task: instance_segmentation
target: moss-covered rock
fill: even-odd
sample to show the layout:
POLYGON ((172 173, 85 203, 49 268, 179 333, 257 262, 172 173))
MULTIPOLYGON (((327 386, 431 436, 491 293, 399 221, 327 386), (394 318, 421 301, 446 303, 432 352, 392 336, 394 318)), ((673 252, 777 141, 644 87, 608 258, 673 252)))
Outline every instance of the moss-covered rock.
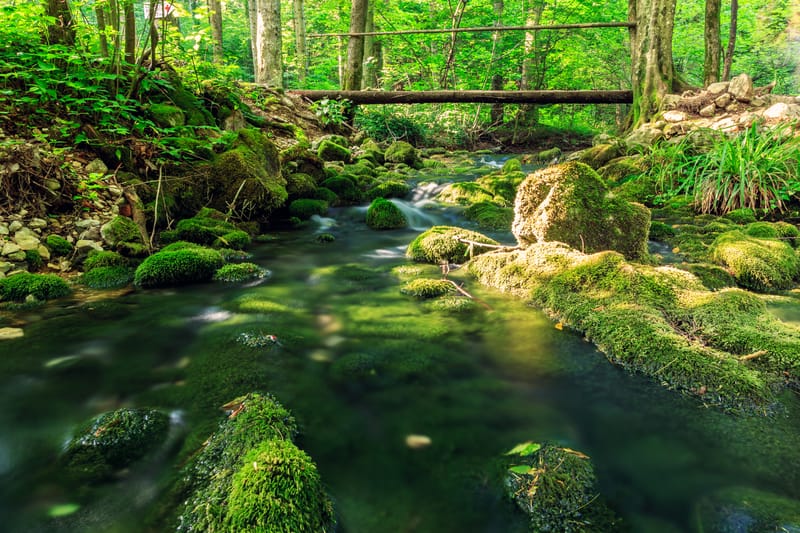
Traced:
POLYGON ((601 533, 618 530, 622 523, 609 508, 600 494, 597 480, 590 458, 581 452, 572 449, 549 444, 541 446, 535 443, 527 442, 517 446, 507 453, 512 457, 504 480, 508 496, 530 517, 531 532, 554 531, 569 533, 601 533))
POLYGON ((470 206, 465 210, 464 215, 467 219, 475 222, 480 229, 499 231, 510 231, 514 216, 514 212, 512 208, 508 207, 503 207, 491 202, 480 202, 470 206))
POLYGON ((315 153, 310 150, 305 146, 297 144, 284 150, 280 153, 280 160, 284 173, 298 173, 310 175, 317 184, 325 178, 324 166, 324 161, 315 153))
POLYGON ((460 239, 496 246, 500 244, 496 241, 479 233, 461 228, 446 226, 435 226, 417 236, 409 245, 406 251, 406 257, 414 261, 437 264, 444 263, 461 263, 471 258, 471 256, 487 252, 491 248, 485 248, 478 245, 473 245, 463 242, 460 239))
POLYGON ((92 250, 83 262, 83 267, 84 271, 89 271, 101 267, 113 267, 118 266, 123 267, 130 266, 130 260, 117 252, 102 250, 104 251, 92 250))
POLYGON ((651 240, 661 242, 667 242, 669 238, 675 236, 675 230, 669 225, 660 221, 652 221, 649 230, 648 239, 651 240))
POLYGON ((144 242, 138 226, 132 219, 118 215, 108 222, 102 225, 100 230, 102 238, 109 246, 114 247, 120 244, 130 242, 144 244, 144 242))
POLYGON ((184 126, 186 119, 182 109, 173 105, 159 103, 149 104, 147 109, 148 114, 155 124, 163 128, 172 128, 184 126))
POLYGON ((731 231, 720 234, 711 245, 711 255, 713 259, 729 269, 739 285, 756 291, 767 292, 791 288, 800 274, 800 259, 794 249, 784 241, 751 237, 739 231, 731 231))
POLYGON ((640 156, 626 156, 611 160, 606 164, 597 170, 598 173, 605 182, 611 186, 617 186, 622 184, 637 176, 641 175, 644 171, 640 156))
POLYGON ((65 280, 54 274, 34 274, 26 272, 20 272, 0 279, 0 301, 13 301, 20 302, 25 301, 29 296, 39 300, 45 300, 54 299, 69 295, 72 291, 69 285, 65 280))
POLYGON ((341 161, 347 163, 351 160, 352 155, 350 150, 344 146, 336 143, 328 139, 324 139, 319 145, 317 152, 318 157, 324 161, 341 161))
POLYGON ((748 487, 730 487, 716 492, 700 500, 695 510, 696 527, 694 531, 706 533, 749 533, 795 531, 800 530, 800 501, 748 487))
POLYGON ((45 244, 53 256, 65 256, 71 253, 73 249, 72 244, 61 236, 54 234, 49 234, 45 240, 45 244))
POLYGON ((224 263, 219 251, 195 245, 181 249, 165 249, 145 259, 138 267, 135 273, 134 284, 143 288, 151 288, 172 286, 210 281, 217 270, 224 263))
POLYGON ((476 182, 456 182, 445 186, 436 197, 438 201, 449 204, 469 206, 481 202, 493 202, 496 196, 476 182))
POLYGON ((95 289, 111 289, 120 288, 128 285, 133 282, 135 269, 129 266, 100 266, 87 271, 80 276, 80 282, 90 288, 95 289))
POLYGON ((422 168, 422 163, 419 157, 418 151, 410 143, 403 141, 395 141, 385 150, 385 161, 389 163, 404 164, 416 169, 422 168))
POLYGON ((207 208, 202 210, 194 217, 180 220, 176 226, 175 232, 171 239, 185 241, 203 245, 208 245, 238 249, 242 249, 249 245, 251 241, 249 234, 237 228, 237 226, 227 221, 222 213, 214 209, 207 208))
POLYGON ((371 139, 367 139, 366 141, 362 143, 361 148, 363 154, 371 160, 377 165, 383 165, 385 162, 385 153, 375 141, 371 139))
POLYGON ((322 181, 321 186, 334 192, 342 204, 352 204, 360 202, 362 197, 361 191, 358 188, 353 180, 344 176, 335 176, 322 181))
POLYGON ((412 296, 419 299, 427 299, 440 297, 455 291, 453 284, 448 280, 419 278, 408 281, 401 287, 400 292, 406 295, 412 296))
POLYGON ((399 207, 389 200, 382 198, 377 198, 371 202, 366 214, 366 225, 372 229, 379 230, 397 229, 403 228, 408 226, 408 221, 405 215, 399 207))
POLYGON ((587 252, 614 250, 623 254, 626 258, 640 260, 647 257, 647 240, 650 224, 650 211, 642 205, 628 202, 609 196, 607 188, 596 172, 582 163, 571 162, 544 168, 530 175, 519 187, 515 203, 515 215, 512 230, 519 243, 524 246, 539 241, 560 241, 587 252))
POLYGON ((292 201, 289 207, 289 214, 302 220, 308 220, 314 215, 323 216, 327 214, 328 208, 328 202, 323 200, 303 198, 292 201))
POLYGON ((717 290, 728 287, 732 287, 736 285, 736 281, 729 271, 718 265, 706 263, 690 263, 682 266, 688 271, 695 275, 703 284, 708 290, 717 290))
POLYGON ((379 197, 386 198, 403 198, 409 194, 411 190, 410 186, 404 182, 395 180, 387 180, 376 185, 369 189, 366 194, 366 198, 372 200, 379 197))
POLYGON ((561 157, 562 153, 561 149, 557 146, 555 147, 537 152, 534 157, 534 160, 538 162, 548 162, 556 160, 561 157))
POLYGON ((167 435, 169 427, 169 416, 155 409, 135 408, 125 408, 101 414, 79 429, 68 444, 61 458, 62 465, 72 475, 86 481, 93 482, 106 480, 113 472, 129 466, 163 443, 167 435))
POLYGON ((213 279, 215 281, 234 283, 240 283, 264 278, 270 276, 270 271, 256 264, 248 262, 243 263, 227 264, 218 269, 214 274, 213 279))
POLYGON ((723 216, 726 218, 737 224, 748 224, 756 221, 755 213, 752 209, 748 208, 740 208, 735 210, 734 210, 727 213, 723 216))
POLYGON ((525 178, 525 174, 519 171, 512 172, 494 172, 482 177, 478 178, 475 183, 491 194, 494 202, 501 206, 509 206, 513 205, 516 195, 518 187, 525 178))
POLYGON ((589 166, 594 169, 599 169, 614 159, 625 155, 625 147, 624 143, 618 141, 604 144, 598 144, 574 154, 570 158, 570 160, 576 160, 589 166))
POLYGON ((301 198, 307 198, 312 196, 317 187, 314 178, 308 174, 302 173, 292 173, 287 178, 287 184, 286 189, 290 200, 301 198))
POLYGON ((39 272, 45 265, 44 260, 41 255, 37 249, 24 250, 25 263, 26 261, 28 272, 39 272))

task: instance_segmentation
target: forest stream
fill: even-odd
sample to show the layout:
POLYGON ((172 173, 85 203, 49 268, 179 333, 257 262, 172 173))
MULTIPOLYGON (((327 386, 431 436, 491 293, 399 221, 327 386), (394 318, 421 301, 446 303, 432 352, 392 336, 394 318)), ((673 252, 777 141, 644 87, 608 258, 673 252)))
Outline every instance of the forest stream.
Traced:
MULTIPOLYGON (((226 414, 216 407, 200 412, 192 406, 225 403, 214 398, 216 380, 241 380, 242 395, 255 386, 272 394, 296 416, 302 432, 297 444, 312 457, 333 500, 341 531, 353 533, 410 532, 431 533, 527 531, 527 518, 504 494, 500 458, 514 446, 525 441, 552 442, 587 454, 594 463, 603 494, 632 531, 697 531, 697 510, 719 490, 741 487, 800 499, 800 406, 794 398, 786 402, 787 412, 765 417, 732 416, 611 365, 595 347, 519 299, 487 289, 456 268, 447 277, 463 285, 480 303, 469 313, 448 313, 400 293, 404 269, 422 269, 439 278, 439 267, 412 265, 404 258, 405 247, 420 231, 434 224, 465 224, 456 211, 429 207, 421 188, 413 199, 398 202, 411 218, 412 229, 377 232, 364 226, 365 207, 343 208, 298 230, 272 233, 273 240, 252 245, 252 260, 272 272, 264 281, 250 285, 212 284, 165 290, 143 290, 60 301, 15 315, 26 336, 0 343, 0 521, 5 532, 132 532, 175 529, 176 524, 143 525, 143 518, 160 502, 162 486, 177 471, 176 458, 187 430, 197 424, 213 428, 226 414), (171 410, 173 437, 160 454, 123 472, 111 482, 88 489, 73 486, 52 474, 54 461, 78 424, 101 412, 125 406, 152 406, 171 410), (324 231, 336 235, 333 243, 321 243, 315 238, 324 231), (192 368, 203 367, 202 384, 192 368)), ((511 233, 491 235, 502 242, 513 243, 511 233)))

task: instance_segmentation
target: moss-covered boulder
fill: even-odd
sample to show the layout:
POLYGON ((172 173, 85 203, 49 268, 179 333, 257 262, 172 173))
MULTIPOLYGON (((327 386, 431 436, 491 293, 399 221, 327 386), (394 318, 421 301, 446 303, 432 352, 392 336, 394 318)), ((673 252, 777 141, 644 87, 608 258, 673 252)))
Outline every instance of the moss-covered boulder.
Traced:
POLYGON ((527 441, 516 446, 506 454, 510 459, 504 482, 508 496, 530 517, 530 532, 555 531, 569 533, 602 533, 619 530, 621 522, 612 510, 608 507, 600 493, 596 476, 590 458, 582 452, 552 444, 541 445, 527 441))
POLYGON ((157 125, 164 128, 173 128, 185 125, 186 119, 182 109, 173 105, 159 103, 149 104, 147 110, 148 114, 153 122, 157 125))
POLYGON ((11 301, 22 302, 30 297, 40 301, 54 299, 69 295, 72 291, 69 285, 65 280, 54 274, 36 274, 25 272, 20 272, 0 279, 0 301, 11 301))
POLYGON ((495 195, 477 183, 473 182, 458 182, 446 185, 436 197, 438 201, 449 204, 469 206, 481 202, 494 202, 495 195))
POLYGON ((610 142, 611 143, 598 144, 574 154, 570 157, 570 160, 576 160, 585 164, 594 169, 599 169, 614 159, 625 155, 625 144, 620 141, 610 142))
POLYGON ((411 190, 410 186, 404 182, 396 180, 388 180, 377 184, 371 188, 366 193, 366 197, 371 200, 379 197, 386 198, 403 198, 409 194, 411 190))
POLYGON ((351 161, 352 156, 351 152, 348 148, 329 139, 324 139, 319 145, 317 152, 318 157, 324 161, 341 161, 347 163, 351 161))
POLYGON ((800 501, 783 496, 748 487, 730 487, 718 491, 700 500, 695 510, 695 531, 699 533, 748 533, 800 531, 800 501))
POLYGON ((375 141, 371 139, 367 139, 362 143, 361 148, 363 155, 372 161, 377 165, 383 165, 385 162, 385 153, 375 141))
POLYGON ((377 198, 371 202, 366 214, 366 225, 372 229, 379 230, 397 229, 403 228, 408 226, 408 221, 405 215, 399 207, 389 200, 382 198, 377 198))
POLYGON ((79 277, 79 282, 88 287, 94 289, 114 289, 124 287, 133 282, 134 278, 135 269, 129 266, 100 266, 87 271, 79 277))
POLYGON ((241 283, 266 278, 272 273, 269 270, 251 262, 244 262, 242 263, 228 264, 224 265, 216 271, 213 277, 213 281, 218 281, 232 283, 241 283))
MULTIPOLYGON (((258 130, 248 128, 237 131, 237 136, 228 150, 218 155, 215 160, 202 167, 205 186, 206 205, 221 211, 234 212, 239 219, 265 221, 274 209, 283 206, 288 197, 285 179, 282 175, 278 150, 274 144, 258 130)), ((197 184, 193 183, 191 191, 183 188, 175 192, 179 196, 194 195, 198 194, 197 184)))
POLYGON ((645 169, 640 156, 626 156, 613 159, 597 170, 598 174, 602 177, 605 182, 611 186, 616 186, 644 173, 645 169))
POLYGON ((400 292, 406 295, 412 296, 419 299, 427 299, 440 297, 455 291, 454 284, 447 280, 435 279, 419 278, 408 281, 401 287, 400 292))
POLYGON ((324 165, 324 161, 316 154, 303 145, 298 144, 280 152, 280 159, 282 167, 285 174, 299 173, 311 176, 317 184, 325 178, 324 165))
POLYGON ((303 173, 292 173, 286 177, 287 183, 286 189, 287 191, 289 200, 293 200, 299 198, 307 198, 312 196, 317 187, 315 180, 311 175, 303 173))
POLYGON ((514 216, 514 212, 512 208, 508 207, 502 207, 492 202, 480 202, 470 206, 465 210, 464 215, 467 219, 475 222, 479 228, 486 230, 501 231, 510 231, 514 216))
POLYGON ((608 188, 596 172, 586 165, 575 161, 543 168, 528 176, 519 187, 515 203, 515 215, 512 230, 519 243, 524 246, 541 241, 560 241, 587 252, 606 250, 618 251, 628 259, 639 260, 647 257, 647 240, 650 223, 650 212, 644 206, 618 199, 609 194, 608 188))
POLYGON ((323 216, 327 214, 329 205, 325 200, 302 198, 291 202, 289 209, 290 216, 296 217, 302 220, 309 220, 313 215, 323 216))
POLYGON ((185 468, 183 491, 186 495, 177 530, 181 532, 210 531, 244 532, 248 531, 314 533, 334 532, 335 516, 331 501, 325 492, 313 461, 292 442, 298 431, 296 422, 289 412, 272 397, 254 393, 225 404, 231 414, 185 468))
POLYGON ((61 236, 54 234, 49 234, 45 240, 45 243, 48 249, 53 256, 65 256, 71 253, 73 249, 73 245, 61 236))
POLYGON ((403 141, 394 141, 386 150, 384 156, 386 162, 391 163, 408 165, 409 167, 417 169, 422 168, 422 161, 421 161, 417 150, 410 143, 403 141))
POLYGON ((163 443, 169 430, 169 416, 155 409, 137 408, 125 408, 101 414, 79 429, 69 442, 61 458, 62 465, 72 475, 86 481, 95 482, 108 479, 115 471, 129 466, 163 443))
POLYGON ((499 246, 498 242, 479 233, 461 228, 448 226, 435 226, 417 236, 409 245, 406 251, 406 257, 414 261, 437 264, 444 263, 462 263, 474 256, 489 251, 492 246, 499 246), (479 244, 487 244, 491 247, 483 247, 479 244))
POLYGON ((124 243, 134 243, 139 245, 143 245, 144 241, 138 225, 132 219, 118 215, 108 222, 102 225, 100 230, 102 238, 110 247, 114 248, 124 243))
POLYGON ((361 202, 362 194, 354 181, 348 177, 340 175, 328 178, 322 182, 321 186, 334 192, 340 203, 345 205, 357 203, 361 202))
POLYGON ((238 249, 242 249, 249 245, 251 241, 249 234, 240 229, 235 225, 227 221, 224 214, 212 208, 204 208, 193 217, 181 220, 177 224, 174 233, 173 240, 179 240, 204 245, 211 245, 215 247, 224 247, 238 249))
POLYGON ((215 273, 223 264, 223 259, 218 251, 196 245, 191 245, 186 247, 167 247, 147 258, 136 268, 134 279, 134 284, 143 288, 152 288, 173 286, 210 281, 215 273))
POLYGON ((714 260, 729 269, 739 285, 756 291, 767 292, 791 288, 800 274, 800 258, 792 247, 785 241, 752 237, 740 231, 735 230, 719 234, 711 245, 711 255, 714 260))

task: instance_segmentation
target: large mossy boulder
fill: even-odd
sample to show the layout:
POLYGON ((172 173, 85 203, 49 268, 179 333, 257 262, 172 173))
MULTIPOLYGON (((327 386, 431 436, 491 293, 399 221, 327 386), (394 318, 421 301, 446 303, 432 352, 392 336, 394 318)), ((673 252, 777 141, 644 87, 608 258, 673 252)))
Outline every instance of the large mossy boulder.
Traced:
POLYGON ((313 461, 293 443, 298 426, 289 412, 271 396, 253 393, 225 404, 231 413, 184 469, 182 492, 185 496, 177 531, 182 532, 202 531, 322 533, 335 531, 335 516, 332 504, 324 489, 313 461))
POLYGON ((134 285, 144 288, 153 288, 174 286, 211 281, 216 270, 222 266, 224 262, 222 257, 218 251, 193 244, 178 242, 170 245, 147 258, 137 267, 134 277, 134 285))
POLYGON ((73 292, 65 280, 54 274, 37 274, 25 272, 20 272, 0 279, 0 301, 9 301, 22 302, 30 297, 43 301, 63 297, 73 292))
POLYGON ((326 139, 321 141, 317 150, 317 154, 320 159, 324 161, 341 161, 347 163, 351 162, 352 154, 351 152, 347 147, 337 143, 330 139, 326 139))
POLYGON ((410 143, 403 141, 394 141, 387 149, 384 154, 385 160, 387 163, 405 164, 412 168, 418 169, 422 167, 422 163, 419 157, 418 151, 410 143))
POLYGON ((733 487, 720 490, 700 500, 695 510, 695 532, 700 533, 751 533, 800 531, 800 501, 775 494, 747 487, 733 487))
POLYGON ((570 162, 540 169, 526 178, 518 189, 515 204, 515 215, 512 231, 520 244, 526 246, 536 242, 559 241, 588 253, 606 250, 618 251, 630 260, 640 260, 648 257, 647 242, 650 223, 650 212, 644 206, 615 198, 597 173, 586 165, 578 162, 570 162))
POLYGON ((530 532, 554 531, 568 533, 603 533, 619 530, 621 523, 613 511, 606 505, 598 487, 597 479, 590 458, 582 452, 552 444, 541 445, 526 441, 506 453, 512 458, 504 480, 507 494, 530 518, 530 532))
POLYGON ((494 202, 495 195, 476 182, 458 182, 446 185, 436 197, 438 201, 449 204, 469 206, 482 202, 494 202))
POLYGON ((732 274, 740 286, 756 291, 767 292, 791 288, 800 275, 800 255, 785 241, 774 239, 752 237, 738 230, 721 233, 713 242, 710 249, 713 260, 725 266, 732 274))
MULTIPOLYGON (((286 189, 287 182, 281 174, 281 166, 279 153, 275 145, 258 130, 248 128, 237 131, 237 137, 229 148, 204 167, 207 205, 217 210, 235 213, 239 219, 265 221, 273 210, 284 205, 288 197, 286 189)), ((198 193, 195 183, 191 191, 184 190, 178 191, 183 195, 198 193)))
POLYGON ((463 263, 473 256, 489 251, 492 246, 499 246, 498 242, 479 233, 461 228, 448 226, 435 226, 418 235, 409 245, 406 251, 406 257, 414 261, 437 264, 446 263, 463 263), (479 244, 487 244, 491 247, 483 247, 479 244))
POLYGON ((145 241, 138 225, 130 218, 117 215, 111 220, 101 226, 100 231, 104 242, 113 248, 127 253, 134 256, 143 255, 146 250, 145 241))
POLYGON ((167 436, 169 428, 169 416, 155 409, 139 408, 125 408, 101 414, 79 429, 69 442, 61 458, 62 464, 69 474, 85 481, 94 482, 106 480, 116 471, 129 466, 162 444, 167 436))
POLYGON ((408 227, 408 221, 402 210, 395 204, 389 200, 382 198, 377 198, 369 205, 366 215, 366 225, 372 229, 379 230, 398 229, 408 227))
POLYGON ((166 235, 174 241, 184 241, 202 245, 208 245, 218 248, 224 248, 243 249, 251 243, 249 234, 226 220, 224 214, 212 208, 204 208, 198 212, 196 216, 178 221, 176 228, 167 235, 162 234, 162 240, 166 235))

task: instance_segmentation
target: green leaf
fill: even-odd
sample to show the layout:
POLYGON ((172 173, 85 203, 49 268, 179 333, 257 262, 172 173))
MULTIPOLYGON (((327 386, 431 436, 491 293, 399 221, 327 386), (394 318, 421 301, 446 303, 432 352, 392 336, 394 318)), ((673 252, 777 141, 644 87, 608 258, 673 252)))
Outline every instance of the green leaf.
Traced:
POLYGON ((504 454, 507 455, 515 455, 526 456, 531 455, 541 449, 541 444, 532 442, 533 441, 529 441, 518 444, 509 451, 504 454))
POLYGON ((523 475, 530 474, 536 469, 529 465, 516 465, 508 468, 509 471, 518 474, 523 475))

